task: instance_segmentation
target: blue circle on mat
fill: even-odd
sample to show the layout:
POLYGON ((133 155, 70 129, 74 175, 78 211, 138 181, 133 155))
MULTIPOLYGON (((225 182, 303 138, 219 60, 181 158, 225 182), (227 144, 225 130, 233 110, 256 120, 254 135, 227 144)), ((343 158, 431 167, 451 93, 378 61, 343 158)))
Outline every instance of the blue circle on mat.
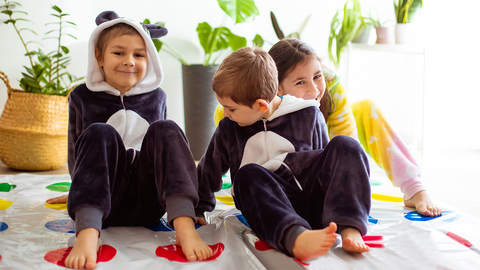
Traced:
POLYGON ((0 232, 4 231, 8 229, 8 225, 6 223, 2 222, 0 222, 0 232))
MULTIPOLYGON (((173 227, 169 226, 167 223, 167 219, 163 218, 162 217, 159 221, 153 224, 148 226, 143 226, 146 228, 156 232, 159 231, 167 232, 170 231, 175 231, 173 227)), ((195 229, 197 229, 201 227, 203 225, 197 224, 195 224, 195 229)))
POLYGON ((46 228, 53 231, 65 233, 75 233, 75 228, 73 220, 69 219, 65 219, 63 220, 56 220, 47 222, 45 225, 46 228))
POLYGON ((236 216, 239 221, 249 228, 251 228, 246 220, 242 214, 237 213, 233 215, 236 216))
POLYGON ((443 211, 441 215, 433 217, 430 217, 424 216, 420 214, 416 211, 412 211, 404 214, 406 219, 413 221, 427 221, 438 218, 450 213, 450 211, 443 211))
POLYGON ((368 218, 368 222, 373 224, 377 224, 378 223, 378 219, 372 218, 374 217, 369 216, 368 218))
MULTIPOLYGON (((45 227, 50 230, 63 233, 75 233, 75 230, 74 221, 70 219, 64 219, 62 220, 58 220, 50 221, 45 224, 45 227)), ((107 228, 109 227, 102 227, 102 230, 107 228)))

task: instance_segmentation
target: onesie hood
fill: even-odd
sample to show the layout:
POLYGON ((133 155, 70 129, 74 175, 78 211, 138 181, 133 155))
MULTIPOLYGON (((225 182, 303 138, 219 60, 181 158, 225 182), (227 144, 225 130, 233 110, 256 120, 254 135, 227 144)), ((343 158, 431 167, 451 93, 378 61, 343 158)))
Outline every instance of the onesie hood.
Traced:
POLYGON ((124 94, 128 96, 146 93, 157 89, 163 81, 163 72, 159 56, 154 44, 151 38, 158 38, 166 35, 168 31, 163 26, 148 24, 142 24, 127 18, 119 17, 114 11, 105 11, 97 16, 96 21, 97 26, 91 34, 88 44, 88 61, 86 81, 87 88, 94 92, 105 92, 119 97, 120 91, 116 89, 105 81, 105 76, 102 68, 99 66, 95 56, 95 49, 98 38, 102 31, 107 28, 119 23, 124 23, 129 25, 136 29, 145 42, 147 53, 147 69, 145 77, 132 88, 124 94))

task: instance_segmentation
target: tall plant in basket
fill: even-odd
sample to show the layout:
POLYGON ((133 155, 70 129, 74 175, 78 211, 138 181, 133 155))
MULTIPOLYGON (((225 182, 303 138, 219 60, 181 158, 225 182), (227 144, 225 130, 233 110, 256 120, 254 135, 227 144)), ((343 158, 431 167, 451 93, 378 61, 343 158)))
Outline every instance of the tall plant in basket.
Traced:
POLYGON ((65 28, 69 26, 75 27, 74 23, 64 20, 67 15, 57 6, 52 6, 54 22, 46 23, 54 28, 45 33, 44 39, 54 39, 58 41, 56 48, 50 52, 44 53, 40 48, 36 50, 29 50, 29 45, 38 41, 25 41, 23 33, 27 31, 37 35, 34 31, 28 28, 19 28, 17 22, 31 22, 27 19, 15 16, 19 14, 29 15, 25 11, 11 10, 15 6, 22 6, 17 2, 4 0, 4 5, 0 6, 1 13, 9 17, 3 23, 12 25, 19 37, 30 63, 30 67, 24 66, 25 70, 20 81, 21 89, 15 89, 11 87, 7 75, 0 71, 0 77, 7 86, 8 96, 6 104, 0 119, 0 160, 10 168, 21 170, 47 170, 59 167, 66 161, 67 155, 68 104, 67 97, 69 91, 75 83, 83 79, 75 77, 65 70, 70 62, 69 51, 67 47, 62 44, 62 38, 66 36, 75 37, 65 32, 65 28))

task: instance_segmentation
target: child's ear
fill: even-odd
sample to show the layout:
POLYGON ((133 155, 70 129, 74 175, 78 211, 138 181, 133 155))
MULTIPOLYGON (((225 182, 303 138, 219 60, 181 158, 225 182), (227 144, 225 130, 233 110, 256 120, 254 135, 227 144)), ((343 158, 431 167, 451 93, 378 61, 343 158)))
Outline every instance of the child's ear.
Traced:
POLYGON ((100 52, 97 47, 96 49, 95 47, 95 55, 97 62, 100 67, 103 67, 103 59, 101 59, 100 52))
POLYGON ((284 95, 282 86, 280 85, 279 85, 277 93, 278 96, 283 96, 284 95))
POLYGON ((265 100, 261 99, 257 99, 256 102, 256 103, 259 107, 259 111, 263 114, 264 113, 269 109, 270 103, 265 100))

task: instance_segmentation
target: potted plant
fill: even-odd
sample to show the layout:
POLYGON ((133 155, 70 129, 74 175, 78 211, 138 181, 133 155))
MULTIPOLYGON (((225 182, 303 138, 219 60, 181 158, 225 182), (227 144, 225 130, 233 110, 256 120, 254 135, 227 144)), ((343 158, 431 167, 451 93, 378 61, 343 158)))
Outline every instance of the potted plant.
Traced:
POLYGON ((344 6, 343 10, 338 10, 333 18, 331 22, 330 29, 328 48, 329 59, 333 62, 337 69, 339 67, 342 53, 348 45, 356 36, 361 28, 365 26, 366 24, 361 14, 361 8, 358 0, 347 0, 344 6), (350 8, 350 2, 353 2, 350 8))
POLYGON ((396 21, 395 30, 395 42, 398 44, 411 44, 413 40, 412 34, 413 28, 411 24, 413 21, 419 9, 423 8, 423 0, 394 0, 394 5, 396 21))
MULTIPOLYGON (((226 13, 220 27, 213 28, 206 22, 199 23, 196 29, 200 43, 204 52, 204 60, 203 64, 192 64, 190 65, 183 63, 182 67, 185 121, 185 132, 190 144, 190 147, 195 160, 199 160, 204 153, 212 135, 216 128, 213 117, 217 103, 214 92, 211 87, 213 76, 218 67, 218 60, 225 56, 229 53, 243 47, 247 46, 247 39, 233 33, 229 28, 225 27, 226 22, 229 16, 233 20, 235 24, 242 23, 252 20, 260 14, 253 0, 217 0, 220 8, 226 13)), ((260 35, 256 35, 252 42, 258 46, 263 46, 263 40, 260 35)))
POLYGON ((47 54, 40 49, 34 50, 29 49, 29 44, 39 42, 31 41, 26 42, 22 35, 25 30, 37 34, 29 28, 18 28, 17 23, 21 21, 29 21, 28 19, 15 17, 18 13, 28 15, 26 12, 11 10, 15 6, 22 6, 18 3, 5 0, 5 4, 0 7, 2 13, 9 17, 3 23, 12 25, 17 33, 30 61, 30 67, 25 67, 26 72, 22 72, 22 78, 19 82, 22 90, 11 88, 8 78, 2 71, 0 77, 7 85, 8 97, 0 121, 0 159, 9 167, 21 170, 47 170, 59 167, 67 160, 67 129, 68 123, 67 96, 74 83, 84 78, 78 78, 65 71, 71 59, 68 55, 69 49, 62 44, 62 38, 66 36, 75 37, 65 32, 66 26, 75 26, 74 22, 65 21, 66 14, 56 5, 52 6, 55 21, 45 24, 55 26, 51 30, 45 33, 44 39, 54 39, 58 42, 56 48, 47 54))
POLYGON ((377 14, 377 18, 373 18, 371 14, 367 17, 364 17, 365 21, 366 21, 375 28, 376 32, 377 39, 376 40, 376 44, 391 44, 395 43, 394 36, 394 29, 392 26, 388 26, 386 25, 386 21, 381 21, 377 14))
POLYGON ((300 36, 304 29, 310 17, 310 15, 307 16, 307 17, 302 23, 299 27, 298 30, 286 36, 284 34, 280 27, 275 15, 273 12, 270 12, 270 15, 273 27, 276 34, 279 40, 280 39, 281 40, 285 38, 290 38, 301 39, 300 36))

